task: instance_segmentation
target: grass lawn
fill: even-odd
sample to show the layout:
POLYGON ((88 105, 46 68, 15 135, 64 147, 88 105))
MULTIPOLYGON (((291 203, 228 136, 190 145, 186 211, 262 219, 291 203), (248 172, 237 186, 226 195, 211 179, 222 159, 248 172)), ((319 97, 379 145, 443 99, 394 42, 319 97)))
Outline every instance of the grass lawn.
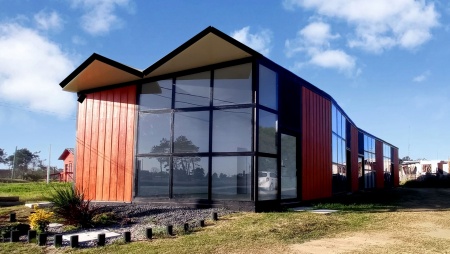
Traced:
POLYGON ((0 197, 15 196, 19 196, 20 201, 26 202, 37 201, 42 201, 46 199, 45 196, 48 192, 52 190, 52 186, 70 185, 70 183, 51 182, 50 184, 43 182, 27 182, 23 183, 0 183, 0 197))
MULTIPOLYGON (((238 213, 222 217, 217 222, 207 221, 207 227, 197 229, 190 234, 139 242, 111 244, 100 248, 74 249, 67 248, 61 249, 39 247, 34 244, 13 243, 0 243, 0 253, 144 253, 259 253, 377 253, 446 253, 450 248, 450 202, 448 198, 450 190, 444 189, 416 189, 399 188, 385 191, 360 193, 310 204, 318 208, 337 209, 341 212, 325 215, 303 212, 238 213)), ((10 208, 0 208, 0 214, 6 214, 12 209, 22 209, 20 206, 10 208)))

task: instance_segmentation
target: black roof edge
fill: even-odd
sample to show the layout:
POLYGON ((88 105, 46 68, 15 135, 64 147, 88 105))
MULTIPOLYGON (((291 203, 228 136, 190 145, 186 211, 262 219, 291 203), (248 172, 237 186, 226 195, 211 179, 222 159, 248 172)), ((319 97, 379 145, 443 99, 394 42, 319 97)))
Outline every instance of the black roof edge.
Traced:
POLYGON ((127 72, 138 77, 143 77, 143 75, 142 71, 133 68, 113 60, 96 53, 94 53, 88 58, 77 68, 62 81, 60 82, 60 86, 63 88, 72 80, 91 64, 93 61, 97 60, 127 72))
POLYGON ((143 71, 143 75, 145 76, 161 66, 168 61, 186 49, 191 46, 205 36, 210 33, 212 33, 218 36, 228 42, 244 51, 245 51, 254 56, 261 56, 261 54, 242 43, 236 40, 228 35, 217 29, 214 27, 210 26, 205 29, 193 37, 159 60, 155 63, 150 66, 143 71))

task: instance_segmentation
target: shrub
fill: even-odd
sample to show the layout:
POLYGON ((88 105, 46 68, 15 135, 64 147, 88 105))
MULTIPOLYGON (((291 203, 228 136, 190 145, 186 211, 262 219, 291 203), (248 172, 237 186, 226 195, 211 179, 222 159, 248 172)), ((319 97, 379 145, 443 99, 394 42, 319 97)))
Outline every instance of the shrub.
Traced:
POLYGON ((99 225, 107 225, 112 224, 116 222, 118 218, 116 216, 113 212, 103 212, 105 213, 101 213, 94 215, 92 220, 94 224, 99 225))
POLYGON ((41 209, 36 209, 35 212, 30 215, 28 219, 29 219, 31 228, 35 230, 39 233, 41 233, 47 231, 50 221, 53 217, 54 213, 50 211, 48 211, 41 209))
POLYGON ((90 200, 85 200, 84 193, 75 188, 73 188, 70 186, 62 186, 58 187, 53 187, 53 189, 50 193, 49 199, 53 204, 53 210, 55 214, 59 217, 64 220, 65 223, 71 225, 78 226, 82 228, 92 227, 93 225, 92 219, 97 212, 97 209, 90 207, 90 200))

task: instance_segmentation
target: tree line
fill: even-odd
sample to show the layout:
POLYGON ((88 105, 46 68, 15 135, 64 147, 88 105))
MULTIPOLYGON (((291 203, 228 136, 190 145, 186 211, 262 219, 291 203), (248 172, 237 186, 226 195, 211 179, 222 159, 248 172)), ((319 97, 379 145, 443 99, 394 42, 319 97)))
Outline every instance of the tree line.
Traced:
MULTIPOLYGON (((39 155, 40 151, 36 152, 32 152, 26 148, 17 149, 14 154, 9 155, 3 150, 5 149, 0 148, 0 164, 7 165, 9 170, 11 168, 11 178, 21 179, 28 180, 37 180, 42 179, 46 177, 47 167, 44 163, 44 159, 41 159, 39 155)), ((56 170, 56 167, 51 167, 52 172, 56 170)))

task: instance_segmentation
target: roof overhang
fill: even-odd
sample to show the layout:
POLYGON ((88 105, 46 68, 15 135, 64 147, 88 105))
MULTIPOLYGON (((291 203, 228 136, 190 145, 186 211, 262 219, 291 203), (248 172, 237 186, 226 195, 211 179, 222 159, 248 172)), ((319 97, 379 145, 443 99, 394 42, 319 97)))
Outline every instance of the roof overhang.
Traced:
POLYGON ((133 68, 114 61, 98 54, 94 53, 72 73, 66 78, 60 84, 64 91, 73 92, 78 92, 107 86, 142 79, 142 71, 133 68))
POLYGON ((208 27, 190 40, 151 66, 144 70, 144 77, 153 77, 199 67, 235 60, 246 58, 256 55, 260 55, 259 53, 232 38, 220 31, 212 27, 208 27))
POLYGON ((208 27, 173 51, 143 71, 133 68, 107 58, 95 53, 92 55, 67 77, 60 84, 64 91, 73 92, 80 92, 138 80, 145 78, 153 77, 220 63, 248 58, 254 56, 261 56, 261 54, 220 31, 213 27, 208 27))

